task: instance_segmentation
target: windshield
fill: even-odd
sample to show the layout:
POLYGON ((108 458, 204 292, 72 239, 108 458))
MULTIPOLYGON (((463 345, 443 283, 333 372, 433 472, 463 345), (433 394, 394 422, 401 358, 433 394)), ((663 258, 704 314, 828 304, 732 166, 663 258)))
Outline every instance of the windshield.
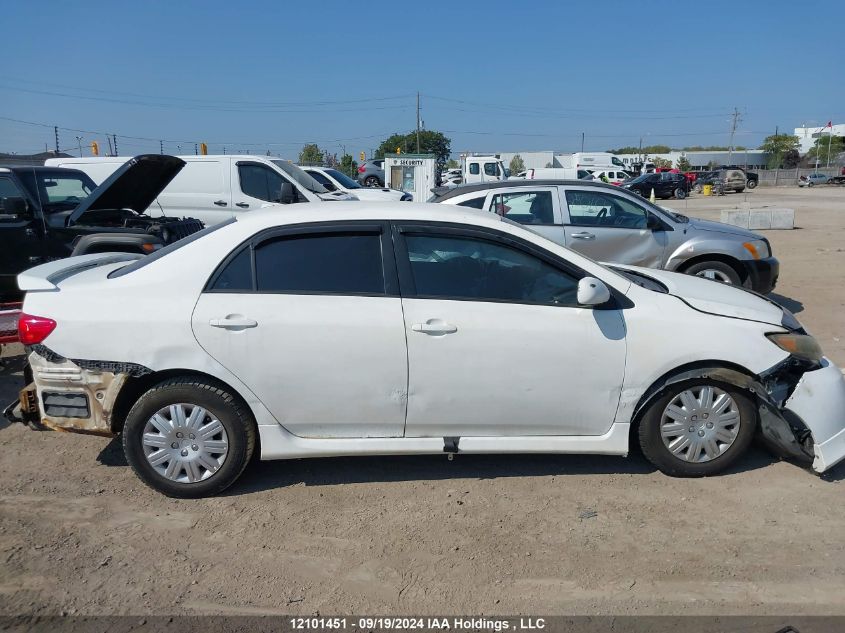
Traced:
POLYGON ((623 167, 624 167, 624 163, 619 159, 615 157, 611 157, 611 163, 616 166, 623 167))
POLYGON ((31 195, 40 203, 46 212, 76 208, 96 188, 96 184, 84 172, 68 169, 58 169, 52 170, 34 169, 18 171, 18 176, 31 195))
POLYGON ((309 191, 320 194, 328 193, 328 190, 319 183, 312 177, 297 166, 289 161, 279 159, 270 161, 277 166, 292 178, 300 185, 309 191))
POLYGON ((645 274, 613 266, 608 266, 611 270, 625 277, 635 284, 643 288, 664 294, 668 293, 668 288, 657 280, 645 274))
POLYGON ((333 169, 324 169, 325 173, 332 177, 342 185, 345 189, 353 189, 364 188, 359 183, 340 171, 333 169))

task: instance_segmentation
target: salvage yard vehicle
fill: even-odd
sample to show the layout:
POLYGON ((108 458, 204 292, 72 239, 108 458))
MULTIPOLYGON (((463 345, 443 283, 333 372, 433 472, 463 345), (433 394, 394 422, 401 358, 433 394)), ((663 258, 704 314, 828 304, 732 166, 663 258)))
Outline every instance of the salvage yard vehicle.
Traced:
POLYGON ((690 218, 653 204, 621 187, 580 180, 569 181, 549 180, 526 181, 510 180, 506 182, 438 190, 430 201, 492 211, 521 224, 529 225, 532 230, 552 240, 597 260, 682 272, 744 287, 766 294, 775 288, 779 271, 779 261, 773 257, 769 240, 751 231, 722 223, 690 218))
POLYGON ((816 172, 800 176, 798 182, 799 187, 812 187, 818 184, 827 184, 831 181, 830 177, 825 174, 816 172))
POLYGON ((782 453, 823 473, 845 457, 845 380, 791 313, 758 294, 696 277, 633 267, 606 267, 495 214, 443 205, 365 203, 304 205, 287 213, 254 212, 209 228, 148 256, 100 254, 47 263, 20 274, 19 283, 27 292, 19 327, 33 378, 6 416, 50 428, 107 435, 120 433, 127 461, 144 483, 169 496, 194 498, 219 492, 237 480, 257 448, 264 460, 344 455, 515 453, 588 453, 624 455, 637 443, 654 466, 672 476, 705 476, 725 471, 741 457, 757 432, 782 453), (143 341, 126 333, 144 331, 143 341))
MULTIPOLYGON (((185 169, 151 202, 146 214, 152 217, 159 215, 187 215, 197 218, 209 226, 251 210, 269 208, 285 209, 281 205, 332 200, 350 201, 358 198, 341 191, 330 192, 290 161, 277 158, 248 155, 192 155, 178 157, 185 162, 185 169)), ((127 161, 127 157, 70 157, 47 159, 45 165, 71 167, 85 172, 96 182, 100 182, 127 161)))
POLYGON ((16 282, 17 274, 39 263, 75 255, 116 251, 147 254, 204 228, 198 219, 145 215, 145 211, 164 187, 178 174, 185 164, 182 160, 170 156, 148 155, 134 158, 122 165, 99 187, 83 171, 49 167, 24 167, 0 168, 0 301, 20 300, 21 294, 16 282))
POLYGON ((638 194, 643 197, 650 198, 652 191, 657 199, 668 199, 674 197, 678 199, 684 199, 689 191, 689 181, 684 174, 668 172, 656 172, 642 175, 624 182, 620 186, 638 194))
POLYGON ((414 196, 404 191, 386 188, 365 187, 345 174, 336 169, 332 168, 309 166, 299 166, 302 170, 313 178, 330 192, 339 191, 352 195, 359 200, 372 201, 412 201, 414 196))

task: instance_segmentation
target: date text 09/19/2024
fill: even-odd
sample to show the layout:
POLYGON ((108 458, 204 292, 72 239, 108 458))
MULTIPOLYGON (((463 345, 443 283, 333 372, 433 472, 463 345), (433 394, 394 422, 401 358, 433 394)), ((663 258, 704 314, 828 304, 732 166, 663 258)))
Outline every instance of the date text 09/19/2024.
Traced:
POLYGON ((545 618, 522 617, 510 619, 504 618, 463 617, 361 617, 357 618, 337 617, 290 617, 289 624, 293 630, 339 630, 354 629, 371 631, 378 630, 431 630, 492 631, 497 632, 509 630, 541 630, 545 628, 545 618))

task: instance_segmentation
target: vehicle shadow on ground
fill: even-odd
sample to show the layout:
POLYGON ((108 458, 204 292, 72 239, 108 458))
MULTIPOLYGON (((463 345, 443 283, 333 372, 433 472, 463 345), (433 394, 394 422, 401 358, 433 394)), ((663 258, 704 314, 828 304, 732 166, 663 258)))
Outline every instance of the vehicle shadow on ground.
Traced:
MULTIPOLYGON (((18 398, 19 391, 23 388, 23 378, 22 374, 25 357, 24 355, 4 356, 0 362, 0 412, 10 403, 18 398)), ((0 430, 5 429, 10 423, 0 414, 0 430)))
POLYGON ((804 310, 804 304, 800 301, 775 293, 771 293, 767 296, 769 298, 788 310, 794 314, 799 313, 804 310))
MULTIPOLYGON (((354 483, 385 483, 411 481, 436 481, 454 479, 493 479, 513 477, 558 477, 617 474, 622 475, 650 475, 657 470, 637 451, 628 457, 594 455, 458 455, 450 462, 445 455, 323 458, 261 462, 256 461, 250 465, 236 484, 222 494, 226 496, 235 496, 301 484, 308 486, 325 486, 354 483)), ((766 467, 778 460, 762 448, 754 447, 737 464, 725 473, 732 474, 766 467)))

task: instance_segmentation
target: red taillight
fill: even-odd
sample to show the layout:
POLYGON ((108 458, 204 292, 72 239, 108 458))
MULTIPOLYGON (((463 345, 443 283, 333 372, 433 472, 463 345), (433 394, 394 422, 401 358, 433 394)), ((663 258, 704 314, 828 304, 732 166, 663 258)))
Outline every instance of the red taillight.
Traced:
POLYGON ((57 324, 54 320, 48 318, 30 315, 22 313, 18 321, 18 331, 20 342, 26 345, 40 344, 54 330, 57 324))
POLYGON ((364 173, 366 169, 364 165, 362 165, 358 167, 358 172, 360 173, 364 173))

